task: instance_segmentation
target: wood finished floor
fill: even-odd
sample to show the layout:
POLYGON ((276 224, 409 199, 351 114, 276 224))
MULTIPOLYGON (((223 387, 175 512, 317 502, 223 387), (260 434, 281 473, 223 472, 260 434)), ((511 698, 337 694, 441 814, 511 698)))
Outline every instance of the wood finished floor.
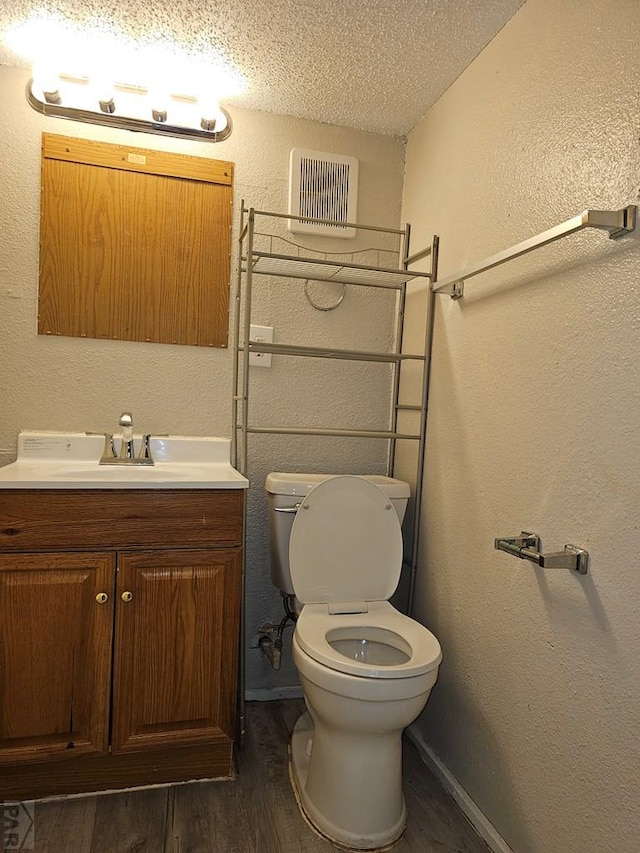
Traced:
MULTIPOLYGON (((310 830, 300 814, 289 783, 287 747, 290 733, 303 708, 302 701, 289 700, 264 703, 248 703, 247 747, 238 755, 238 776, 234 781, 193 783, 171 787, 46 802, 35 804, 35 853, 326 853, 336 847, 310 830)), ((475 833, 455 804, 439 786, 410 743, 406 742, 404 758, 404 790, 409 815, 407 829, 393 850, 398 853, 486 853, 488 849, 475 833)))

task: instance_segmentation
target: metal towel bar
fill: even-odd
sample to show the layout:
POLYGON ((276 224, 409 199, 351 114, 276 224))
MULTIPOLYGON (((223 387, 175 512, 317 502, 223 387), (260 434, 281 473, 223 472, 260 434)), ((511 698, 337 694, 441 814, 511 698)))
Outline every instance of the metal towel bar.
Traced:
POLYGON ((635 230, 637 223, 637 209, 635 205, 630 205, 625 208, 613 211, 586 210, 570 219, 512 247, 496 254, 460 272, 436 282, 432 282, 431 288, 434 293, 446 293, 454 299, 462 298, 464 291, 464 281, 470 278, 563 237, 586 228, 593 228, 607 231, 611 239, 616 239, 635 230))

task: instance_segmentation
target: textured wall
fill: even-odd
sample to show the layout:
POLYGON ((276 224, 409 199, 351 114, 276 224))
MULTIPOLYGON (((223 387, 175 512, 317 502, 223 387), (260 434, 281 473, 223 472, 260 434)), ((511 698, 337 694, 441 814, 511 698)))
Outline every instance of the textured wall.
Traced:
MULTIPOLYGON (((238 110, 233 111, 234 131, 229 140, 216 146, 124 132, 42 117, 28 107, 24 95, 27 73, 0 67, 0 183, 3 200, 0 213, 0 465, 14 459, 17 432, 22 429, 111 430, 122 410, 132 410, 138 428, 154 432, 229 435, 231 416, 231 354, 227 350, 43 336, 36 335, 40 161, 41 132, 50 132, 235 161, 233 282, 237 263, 235 243, 240 198, 261 209, 286 210, 289 150, 296 146, 352 155, 360 160, 359 221, 397 228, 399 219, 404 151, 402 140, 306 121, 238 110)), ((388 410, 388 369, 375 365, 345 369, 336 361, 295 363, 275 357, 273 369, 256 373, 254 411, 271 424, 299 421, 344 424, 350 409, 358 413, 356 425, 382 426, 388 410)), ((382 471, 385 459, 381 445, 324 439, 256 439, 252 442, 248 580, 248 628, 250 636, 263 620, 280 621, 280 597, 270 585, 267 568, 265 502, 261 492, 265 473, 274 468, 382 471)), ((255 320, 276 327, 276 340, 333 341, 339 346, 384 347, 391 335, 389 303, 382 294, 371 298, 350 287, 344 303, 336 312, 322 313, 310 308, 300 287, 263 279, 255 320)), ((294 669, 287 667, 275 676, 256 650, 249 658, 249 687, 298 683, 294 669)), ((355 241, 324 241, 309 237, 306 244, 350 251, 355 241)))
MULTIPOLYGON (((461 302, 438 297, 420 570, 415 614, 436 632, 445 651, 440 678, 419 725, 421 734, 517 853, 637 853, 640 835, 640 677, 638 520, 640 469, 640 240, 613 241, 589 230, 468 282, 461 302), (586 578, 564 571, 545 571, 493 550, 493 538, 523 529, 539 532, 548 551, 573 542, 591 551, 592 571, 586 578)), ((416 243, 440 233, 442 277, 571 217, 584 208, 615 208, 637 202, 640 177, 640 132, 638 44, 640 5, 634 0, 605 5, 597 0, 529 0, 408 137, 403 217, 412 222, 416 243)), ((417 294, 410 309, 419 315, 417 294)))

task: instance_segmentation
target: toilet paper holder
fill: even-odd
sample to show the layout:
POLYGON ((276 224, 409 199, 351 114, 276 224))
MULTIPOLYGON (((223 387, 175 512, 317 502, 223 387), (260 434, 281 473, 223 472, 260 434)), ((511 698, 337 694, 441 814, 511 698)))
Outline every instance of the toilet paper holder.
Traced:
POLYGON ((494 548, 534 563, 540 567, 552 569, 556 568, 569 569, 584 575, 588 573, 589 561, 589 554, 586 550, 567 543, 562 551, 547 553, 543 553, 541 537, 534 533, 524 531, 518 536, 495 538, 494 543, 494 548))

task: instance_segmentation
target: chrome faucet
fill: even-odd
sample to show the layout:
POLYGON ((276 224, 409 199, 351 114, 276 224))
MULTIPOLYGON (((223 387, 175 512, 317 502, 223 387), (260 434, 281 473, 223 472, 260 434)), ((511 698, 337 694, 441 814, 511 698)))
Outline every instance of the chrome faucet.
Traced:
POLYGON ((150 434, 142 435, 138 456, 135 455, 133 429, 133 418, 131 412, 123 412, 120 417, 119 424, 122 428, 122 435, 119 455, 116 454, 113 433, 105 433, 105 441, 102 456, 98 464, 155 465, 150 448, 150 434))
POLYGON ((120 417, 119 424, 122 428, 122 436, 119 459, 134 459, 133 425, 133 418, 131 412, 123 412, 120 417))

